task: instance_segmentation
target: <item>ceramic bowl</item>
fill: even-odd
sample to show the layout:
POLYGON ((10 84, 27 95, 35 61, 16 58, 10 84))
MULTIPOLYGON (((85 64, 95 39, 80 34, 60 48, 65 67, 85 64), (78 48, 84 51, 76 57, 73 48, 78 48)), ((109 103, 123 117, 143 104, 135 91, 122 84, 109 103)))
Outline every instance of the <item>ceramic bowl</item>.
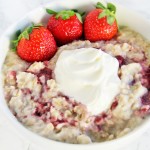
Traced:
MULTIPOLYGON (((112 149, 116 150, 128 144, 139 137, 142 133, 146 131, 150 125, 150 118, 146 119, 142 124, 126 135, 120 138, 109 141, 104 142, 85 145, 71 144, 63 143, 44 138, 32 132, 27 129, 20 123, 17 120, 10 111, 8 107, 4 98, 3 90, 2 85, 2 80, 0 80, 0 108, 9 122, 15 132, 24 138, 34 143, 39 147, 41 147, 41 149, 48 150, 52 149, 79 150, 83 149, 84 150, 99 149, 112 150, 112 149)), ((0 68, 2 68, 3 63, 7 54, 7 52, 10 48, 10 41, 13 37, 14 33, 19 29, 22 29, 32 23, 37 23, 41 22, 45 24, 48 20, 49 15, 46 13, 45 9, 48 8, 55 10, 70 9, 74 9, 76 8, 82 11, 89 11, 94 8, 94 6, 99 0, 77 0, 73 1, 69 0, 51 0, 48 4, 41 6, 25 15, 24 17, 17 21, 11 26, 9 28, 6 32, 4 32, 0 39, 0 52, 1 50, 0 59, 0 68)), ((117 4, 116 3, 117 9, 117 18, 120 25, 126 25, 130 27, 132 29, 140 33, 146 38, 150 41, 150 36, 149 32, 150 26, 150 22, 142 17, 142 16, 117 4)), ((0 73, 1 78, 1 74, 1 70, 0 73)))

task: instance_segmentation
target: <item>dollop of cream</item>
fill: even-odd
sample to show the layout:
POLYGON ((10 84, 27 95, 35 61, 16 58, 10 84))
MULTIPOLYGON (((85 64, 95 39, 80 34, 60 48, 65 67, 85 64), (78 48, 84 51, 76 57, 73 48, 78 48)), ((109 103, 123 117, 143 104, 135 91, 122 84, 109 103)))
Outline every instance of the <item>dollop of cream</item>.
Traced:
POLYGON ((54 70, 56 81, 58 85, 59 90, 66 95, 87 106, 88 111, 92 113, 94 115, 98 114, 108 109, 110 106, 115 96, 119 93, 120 89, 120 86, 121 82, 118 76, 118 72, 119 64, 117 59, 106 53, 101 50, 100 50, 93 48, 82 48, 80 49, 70 50, 66 50, 61 53, 57 60, 55 70, 54 70))

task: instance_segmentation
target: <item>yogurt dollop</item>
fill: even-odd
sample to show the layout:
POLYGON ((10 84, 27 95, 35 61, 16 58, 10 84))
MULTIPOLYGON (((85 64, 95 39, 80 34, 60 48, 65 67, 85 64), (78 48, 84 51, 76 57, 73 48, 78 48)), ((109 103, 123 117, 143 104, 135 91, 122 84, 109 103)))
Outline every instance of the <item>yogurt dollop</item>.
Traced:
POLYGON ((94 48, 82 48, 80 49, 70 50, 66 50, 61 53, 56 63, 56 66, 54 71, 57 84, 60 91, 66 95, 87 106, 88 111, 89 111, 94 115, 98 114, 108 109, 110 106, 114 98, 119 92, 121 82, 118 76, 118 72, 119 64, 117 60, 117 59, 106 53, 101 50, 98 50, 94 48))

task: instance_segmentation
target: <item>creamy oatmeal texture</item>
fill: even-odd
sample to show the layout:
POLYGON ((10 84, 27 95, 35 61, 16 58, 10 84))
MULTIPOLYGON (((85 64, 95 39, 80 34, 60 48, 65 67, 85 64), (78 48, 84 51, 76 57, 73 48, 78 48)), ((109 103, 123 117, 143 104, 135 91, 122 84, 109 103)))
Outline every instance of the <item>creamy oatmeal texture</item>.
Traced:
POLYGON ((70 143, 88 144, 86 143, 100 142, 120 137, 131 131, 138 125, 139 125, 148 114, 150 110, 150 102, 149 95, 150 82, 149 77, 150 71, 149 67, 150 61, 148 58, 150 55, 150 44, 140 35, 125 27, 121 29, 121 30, 118 36, 109 41, 101 41, 93 43, 86 41, 76 41, 67 45, 61 46, 55 56, 49 61, 30 63, 28 63, 20 59, 15 52, 9 51, 4 64, 3 69, 4 81, 3 79, 5 96, 6 100, 11 111, 22 124, 29 129, 43 136, 55 140, 70 143), (55 77, 56 77, 54 72, 59 55, 64 51, 67 50, 71 51, 80 48, 95 48, 103 51, 118 59, 119 65, 118 75, 120 79, 120 91, 114 98, 110 107, 100 114, 94 115, 90 113, 85 105, 66 95, 60 91, 55 77))

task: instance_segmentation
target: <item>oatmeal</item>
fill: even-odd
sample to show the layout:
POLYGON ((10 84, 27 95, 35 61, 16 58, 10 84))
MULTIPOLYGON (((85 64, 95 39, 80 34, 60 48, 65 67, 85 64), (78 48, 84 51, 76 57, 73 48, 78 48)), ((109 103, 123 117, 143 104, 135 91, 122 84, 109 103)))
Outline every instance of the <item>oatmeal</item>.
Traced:
POLYGON ((150 78, 149 80, 150 70, 149 66, 150 62, 150 44, 142 36, 126 27, 124 27, 116 37, 108 41, 100 41, 96 42, 82 41, 80 40, 60 47, 54 57, 48 61, 29 63, 20 59, 15 52, 9 51, 3 66, 4 86, 5 98, 11 111, 24 126, 42 136, 55 140, 70 143, 84 144, 105 141, 120 137, 131 131, 143 121, 149 113, 150 109, 150 95, 149 91, 150 87, 150 78), (119 63, 118 75, 120 80, 120 92, 116 95, 108 109, 96 115, 92 115, 87 109, 86 105, 67 95, 66 95, 60 91, 55 76, 54 70, 58 59, 61 53, 65 50, 72 50, 79 49, 82 48, 96 48, 97 50, 101 50, 116 58, 119 63))

